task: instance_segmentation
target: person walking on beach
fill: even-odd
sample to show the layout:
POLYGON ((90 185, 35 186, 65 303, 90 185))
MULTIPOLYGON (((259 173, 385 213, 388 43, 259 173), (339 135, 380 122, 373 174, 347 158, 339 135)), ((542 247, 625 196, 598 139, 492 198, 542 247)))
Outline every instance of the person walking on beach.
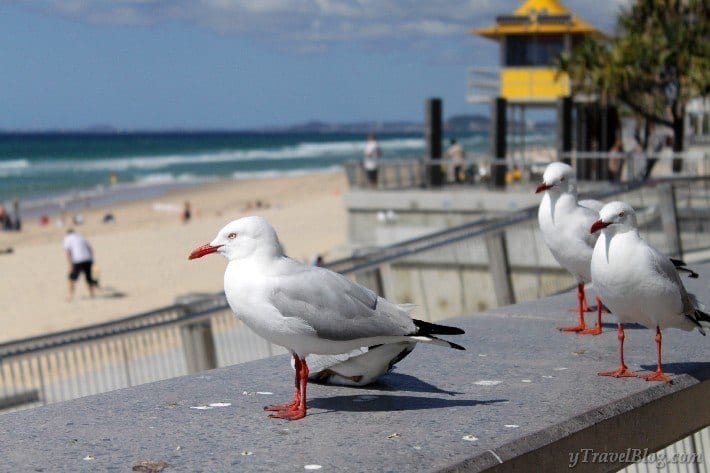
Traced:
POLYGON ((451 160, 451 164, 453 168, 454 180, 455 183, 461 183, 465 182, 464 163, 465 165, 465 152, 462 146, 454 139, 450 139, 450 145, 446 152, 446 156, 451 160))
POLYGON ((182 214, 182 219, 183 223, 187 223, 190 221, 191 217, 191 206, 189 201, 184 202, 184 206, 182 214))
POLYGON ((71 229, 69 229, 64 239, 64 244, 70 268, 69 279, 69 294, 66 301, 72 301, 75 289, 75 284, 79 277, 80 273, 84 273, 87 283, 89 291, 91 297, 94 297, 94 288, 98 283, 93 279, 92 275, 93 255, 92 249, 88 242, 83 236, 71 229))
POLYGON ((13 226, 13 230, 17 231, 21 231, 21 220, 19 206, 20 208, 19 201, 16 197, 12 202, 13 210, 13 217, 12 222, 13 226))
POLYGON ((379 160, 382 154, 381 150, 373 134, 369 134, 367 140, 364 152, 363 161, 363 166, 366 172, 369 185, 373 188, 377 186, 378 172, 379 160))

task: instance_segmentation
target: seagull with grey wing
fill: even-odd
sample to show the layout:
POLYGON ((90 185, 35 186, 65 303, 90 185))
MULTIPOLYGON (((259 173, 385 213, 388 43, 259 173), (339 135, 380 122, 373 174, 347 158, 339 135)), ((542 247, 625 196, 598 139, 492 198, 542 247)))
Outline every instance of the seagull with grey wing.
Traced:
POLYGON ((304 265, 285 256, 275 230, 264 218, 253 216, 233 221, 220 230, 212 242, 201 246, 191 252, 189 259, 199 258, 212 253, 219 253, 229 261, 224 276, 224 287, 229 305, 236 315, 255 332, 272 343, 285 347, 292 353, 295 370, 295 391, 291 402, 280 405, 266 406, 266 410, 273 411, 271 417, 292 420, 303 418, 306 414, 306 390, 309 373, 307 355, 339 355, 366 347, 407 342, 433 344, 463 350, 461 346, 436 336, 463 334, 463 330, 413 319, 409 315, 410 306, 401 306, 390 302, 364 287, 339 274, 324 268, 304 265))
POLYGON ((703 306, 693 294, 687 292, 679 276, 679 271, 689 272, 691 277, 697 277, 697 273, 683 267, 677 267, 684 262, 669 258, 643 240, 639 233, 634 208, 623 202, 617 201, 606 204, 599 212, 599 218, 590 228, 591 233, 601 233, 595 245, 591 265, 591 272, 593 283, 614 315, 618 318, 618 331, 620 366, 616 371, 598 373, 603 376, 626 377, 640 377, 650 381, 671 381, 662 371, 662 328, 677 328, 688 331, 697 329, 705 336, 704 328, 710 328, 710 316, 703 311, 703 306), (624 336, 623 323, 637 323, 656 330, 657 368, 655 372, 645 375, 638 375, 628 369, 624 362, 623 350, 624 336))
POLYGON ((599 201, 593 200, 578 201, 576 180, 573 167, 561 162, 553 162, 546 167, 541 181, 537 188, 536 193, 544 192, 538 211, 538 220, 543 239, 557 262, 574 276, 577 283, 578 311, 579 322, 576 326, 561 327, 560 331, 570 331, 579 333, 596 335, 601 333, 601 315, 603 310, 601 302, 597 296, 597 325, 587 330, 583 314, 589 310, 585 294, 585 284, 591 282, 590 264, 594 246, 598 235, 589 233, 589 228, 598 218, 598 212, 604 204, 599 201))

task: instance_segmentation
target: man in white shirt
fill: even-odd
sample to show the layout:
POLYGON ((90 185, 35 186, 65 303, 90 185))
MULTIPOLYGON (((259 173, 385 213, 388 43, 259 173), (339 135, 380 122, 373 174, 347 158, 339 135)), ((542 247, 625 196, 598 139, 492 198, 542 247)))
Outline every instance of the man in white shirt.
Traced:
POLYGON ((94 297, 94 288, 98 283, 93 279, 92 274, 93 255, 91 247, 86 239, 72 229, 69 229, 64 239, 64 246, 70 267, 69 280, 69 294, 67 300, 72 301, 75 288, 75 284, 79 277, 80 273, 84 273, 91 297, 94 297))
POLYGON ((464 167, 465 161, 465 152, 463 148, 455 139, 450 139, 450 145, 446 152, 446 156, 450 159, 453 170, 454 183, 465 183, 465 177, 464 167))
POLYGON ((370 186, 375 188, 377 185, 378 169, 379 160, 381 156, 381 150, 373 134, 369 134, 368 137, 364 152, 363 160, 363 164, 370 186))

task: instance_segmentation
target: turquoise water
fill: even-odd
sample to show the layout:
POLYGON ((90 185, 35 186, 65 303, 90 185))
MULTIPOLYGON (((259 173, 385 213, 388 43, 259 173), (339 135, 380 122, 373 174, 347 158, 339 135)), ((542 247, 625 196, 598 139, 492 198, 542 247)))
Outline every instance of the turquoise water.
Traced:
MULTIPOLYGON (((149 190, 168 186, 189 185, 221 178, 246 179, 320 171, 336 171, 342 162, 349 159, 361 159, 366 137, 360 134, 273 133, 214 132, 210 133, 90 133, 0 134, 0 202, 15 198, 47 202, 65 199, 72 200, 87 194, 94 198, 118 190, 123 190, 123 198, 149 190), (117 177, 119 186, 110 186, 111 174, 117 177)), ((419 157, 424 153, 424 142, 421 134, 378 135, 384 159, 419 157)), ((485 152, 488 148, 487 135, 480 134, 446 135, 458 138, 468 152, 485 152)))

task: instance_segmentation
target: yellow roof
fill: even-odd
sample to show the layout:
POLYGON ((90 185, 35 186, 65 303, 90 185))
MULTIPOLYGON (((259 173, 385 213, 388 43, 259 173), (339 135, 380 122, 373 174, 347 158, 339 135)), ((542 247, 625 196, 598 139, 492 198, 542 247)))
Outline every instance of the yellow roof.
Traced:
POLYGON ((582 34, 588 34, 596 36, 602 36, 601 32, 571 12, 560 2, 556 0, 527 0, 511 15, 499 17, 496 23, 486 28, 473 29, 471 33, 497 40, 506 35, 525 34, 557 34, 561 33, 582 34))

